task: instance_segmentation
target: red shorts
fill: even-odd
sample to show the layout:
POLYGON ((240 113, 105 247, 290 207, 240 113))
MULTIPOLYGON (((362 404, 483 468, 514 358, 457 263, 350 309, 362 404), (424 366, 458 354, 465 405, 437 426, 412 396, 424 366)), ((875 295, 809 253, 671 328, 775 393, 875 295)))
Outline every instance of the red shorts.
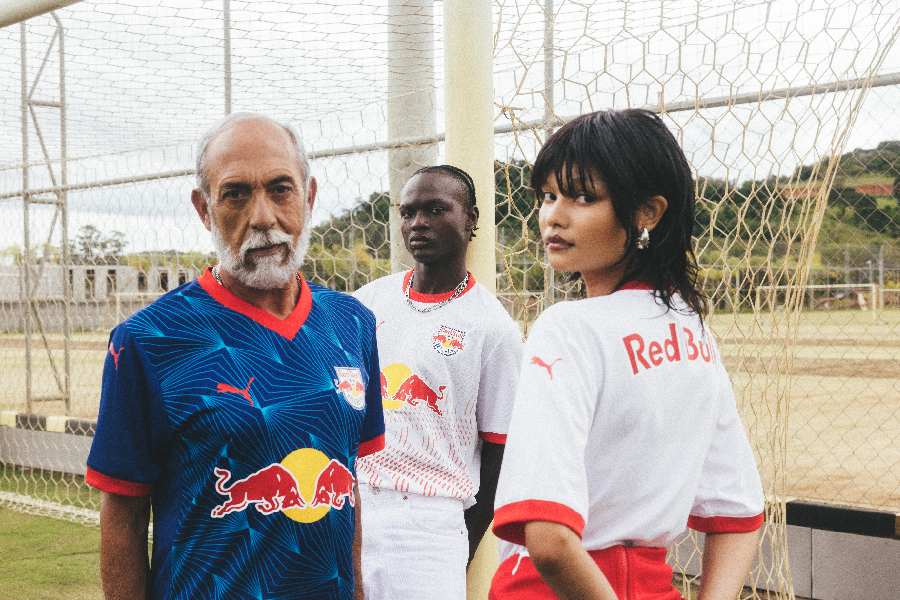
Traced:
MULTIPOLYGON (((666 548, 612 546, 602 550, 588 552, 608 580, 620 600, 682 600, 681 595, 672 584, 673 570, 666 562, 666 548)), ((501 564, 492 581, 488 600, 553 600, 557 598, 541 578, 529 557, 514 555, 501 564)))

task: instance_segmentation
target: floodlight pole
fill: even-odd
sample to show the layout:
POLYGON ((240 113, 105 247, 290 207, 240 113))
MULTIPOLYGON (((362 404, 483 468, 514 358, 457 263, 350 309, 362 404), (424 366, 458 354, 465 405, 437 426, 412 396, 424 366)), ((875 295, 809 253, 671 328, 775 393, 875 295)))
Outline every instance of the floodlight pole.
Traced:
MULTIPOLYGON (((434 19, 433 0, 390 0, 388 6, 388 97, 387 101, 388 135, 390 139, 401 139, 413 137, 436 137, 436 88, 434 68, 434 19)), ((392 148, 388 153, 390 197, 389 220, 391 273, 411 268, 414 263, 401 237, 399 207, 402 188, 418 168, 435 165, 438 153, 438 143, 392 148)))
MULTIPOLYGON (((496 253, 494 147, 493 32, 491 0, 445 0, 443 20, 444 28, 446 163, 462 169, 470 174, 475 184, 477 205, 480 213, 478 233, 468 246, 467 265, 476 280, 496 294, 496 253)), ((467 598, 486 598, 491 578, 498 565, 497 539, 489 532, 482 542, 468 571, 467 582, 467 598)))
POLYGON ((480 217, 477 235, 469 245, 467 263, 476 280, 488 288, 492 293, 496 293, 496 238, 495 215, 494 142, 493 35, 491 0, 445 0, 444 9, 446 162, 467 171, 474 180, 480 217))

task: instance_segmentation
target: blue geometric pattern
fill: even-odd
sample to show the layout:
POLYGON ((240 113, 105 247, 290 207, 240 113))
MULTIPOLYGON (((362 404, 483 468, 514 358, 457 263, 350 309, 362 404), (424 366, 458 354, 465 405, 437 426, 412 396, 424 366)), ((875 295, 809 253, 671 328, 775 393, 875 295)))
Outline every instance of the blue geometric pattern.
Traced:
POLYGON ((230 471, 230 485, 282 460, 297 449, 313 448, 344 465, 354 477, 358 446, 384 434, 373 314, 351 297, 309 283, 313 301, 307 317, 292 340, 216 300, 196 280, 170 292, 117 327, 111 334, 111 346, 118 354, 107 356, 98 426, 88 464, 89 468, 124 485, 152 486, 154 537, 152 563, 153 597, 163 599, 350 599, 353 593, 352 542, 355 528, 354 508, 348 502, 313 523, 295 522, 279 510, 263 515, 253 503, 214 519, 210 513, 229 499, 217 490, 216 468, 230 471), (337 389, 335 367, 358 369, 365 387, 365 406, 357 411, 337 389))

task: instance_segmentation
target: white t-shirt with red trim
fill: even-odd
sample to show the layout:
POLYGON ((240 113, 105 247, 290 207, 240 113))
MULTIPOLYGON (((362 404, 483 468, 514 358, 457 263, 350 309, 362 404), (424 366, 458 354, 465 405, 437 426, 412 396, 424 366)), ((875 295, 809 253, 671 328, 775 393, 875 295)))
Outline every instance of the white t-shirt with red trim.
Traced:
MULTIPOLYGON (((557 304, 544 311, 535 324, 524 347, 522 370, 496 498, 494 532, 504 540, 524 545, 524 524, 531 519, 563 523, 581 535, 586 550, 597 550, 616 545, 666 547, 688 526, 704 532, 753 531, 763 523, 764 496, 753 454, 737 411, 731 385, 708 328, 677 296, 673 299, 682 310, 668 310, 649 288, 632 283, 611 295, 557 304)), ((502 560, 516 551, 504 544, 502 560)))
MULTIPOLYGON (((481 440, 505 444, 522 352, 522 337, 518 327, 495 297, 470 275, 468 285, 461 295, 435 310, 423 313, 411 308, 404 293, 412 272, 389 275, 360 288, 353 295, 375 314, 387 446, 382 451, 359 460, 357 466, 360 482, 422 495, 460 498, 470 507, 479 488, 481 440)), ((453 294, 426 295, 410 290, 410 298, 422 309, 450 298, 453 294)))

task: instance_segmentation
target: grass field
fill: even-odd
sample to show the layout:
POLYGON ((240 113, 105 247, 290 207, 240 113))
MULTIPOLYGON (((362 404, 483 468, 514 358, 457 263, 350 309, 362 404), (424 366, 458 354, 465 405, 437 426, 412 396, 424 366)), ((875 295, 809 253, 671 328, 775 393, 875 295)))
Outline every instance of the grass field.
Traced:
MULTIPOLYGON (((741 412, 755 446, 763 477, 772 489, 793 497, 900 511, 900 407, 900 310, 890 309, 879 314, 876 323, 871 311, 849 310, 803 311, 797 330, 790 328, 784 313, 744 314, 718 313, 708 319, 732 379, 741 412), (777 485, 778 463, 784 463, 785 486, 777 485), (784 452, 772 442, 772 431, 785 440, 784 452)), ((74 333, 72 343, 73 377, 73 417, 96 418, 103 364, 107 351, 108 332, 74 333)), ((24 335, 0 335, 0 410, 24 411, 25 368, 24 335)), ((56 385, 44 346, 36 337, 33 382, 35 393, 55 393, 56 385)), ((44 414, 63 414, 62 403, 52 402, 35 406, 35 411, 44 414)), ((62 337, 49 338, 59 366, 62 359, 62 337)))
POLYGON ((99 574, 99 530, 47 517, 39 517, 12 511, 8 509, 0 509, 0 596, 0 600, 99 600, 103 598, 99 574))

